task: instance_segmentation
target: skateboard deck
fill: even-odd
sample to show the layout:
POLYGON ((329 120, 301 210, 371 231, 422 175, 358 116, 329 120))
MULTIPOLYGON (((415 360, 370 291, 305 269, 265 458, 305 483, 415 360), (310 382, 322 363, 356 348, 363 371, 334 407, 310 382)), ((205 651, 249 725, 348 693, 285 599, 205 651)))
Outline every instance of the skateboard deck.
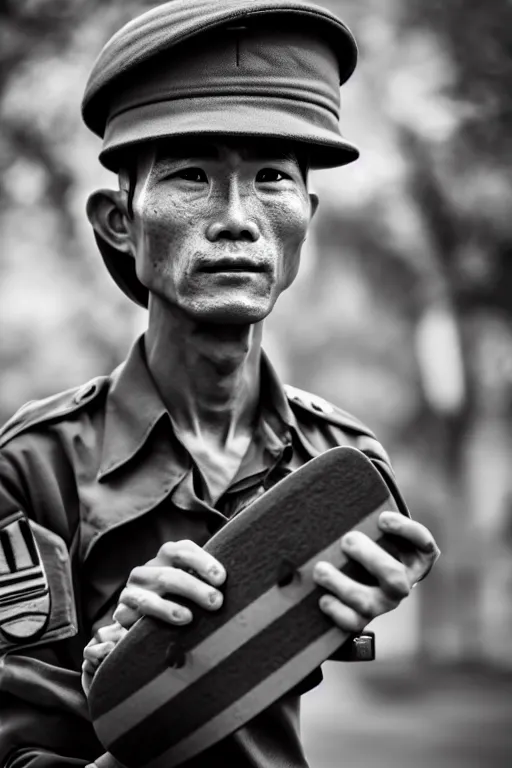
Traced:
MULTIPOLYGON (((204 546, 225 566, 228 576, 224 586, 224 605, 214 613, 193 605, 194 621, 186 626, 172 626, 148 617, 140 619, 98 669, 89 693, 90 714, 98 737, 108 752, 127 768, 174 768, 234 732, 295 686, 339 648, 351 636, 334 626, 317 605, 323 591, 313 583, 312 572, 316 561, 326 560, 354 576, 357 570, 341 551, 339 538, 351 529, 360 530, 381 544, 386 539, 376 525, 383 509, 398 510, 388 487, 370 460, 354 447, 338 447, 321 454, 277 484, 228 523, 204 546)), ((181 598, 176 598, 179 603, 191 605, 181 598)))

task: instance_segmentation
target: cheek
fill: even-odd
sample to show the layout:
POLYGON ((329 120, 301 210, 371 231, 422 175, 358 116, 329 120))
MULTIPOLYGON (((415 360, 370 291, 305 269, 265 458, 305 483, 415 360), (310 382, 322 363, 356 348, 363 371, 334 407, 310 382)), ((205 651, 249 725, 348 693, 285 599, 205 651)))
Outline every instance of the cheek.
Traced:
POLYGON ((174 277, 180 272, 186 269, 187 263, 187 250, 183 247, 187 241, 187 224, 182 222, 183 216, 173 207, 166 205, 164 210, 162 205, 148 200, 141 209, 139 215, 139 228, 138 244, 136 260, 139 279, 149 288, 161 287, 162 283, 174 277))
POLYGON ((280 277, 284 287, 288 287, 295 277, 299 268, 301 248, 307 233, 310 217, 309 204, 298 198, 287 201, 287 205, 281 205, 274 215, 274 229, 276 240, 280 245, 281 256, 280 263, 280 277))

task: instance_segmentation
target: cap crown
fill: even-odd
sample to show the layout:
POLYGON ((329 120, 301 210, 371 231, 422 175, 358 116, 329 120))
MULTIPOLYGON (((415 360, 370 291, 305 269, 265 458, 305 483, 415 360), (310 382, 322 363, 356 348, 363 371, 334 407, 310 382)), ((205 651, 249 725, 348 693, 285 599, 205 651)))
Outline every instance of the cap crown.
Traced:
POLYGON ((313 21, 321 24, 326 37, 331 39, 339 63, 339 84, 345 82, 353 72, 357 59, 357 47, 354 37, 346 25, 331 12, 304 0, 191 0, 171 0, 139 16, 121 28, 106 44, 96 60, 86 86, 82 104, 82 113, 85 122, 92 131, 103 137, 110 110, 110 99, 121 77, 160 53, 196 36, 224 25, 264 20, 277 24, 277 16, 281 16, 280 24, 285 28, 286 20, 303 21, 305 30, 313 21))

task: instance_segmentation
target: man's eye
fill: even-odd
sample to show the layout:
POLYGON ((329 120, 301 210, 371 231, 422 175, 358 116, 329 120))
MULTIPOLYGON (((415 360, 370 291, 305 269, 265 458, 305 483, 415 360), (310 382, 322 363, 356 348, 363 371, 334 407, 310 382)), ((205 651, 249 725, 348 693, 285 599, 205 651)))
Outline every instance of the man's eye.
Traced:
POLYGON ((208 179, 205 173, 202 169, 198 168, 187 168, 177 172, 174 176, 181 179, 197 183, 207 183, 208 179))
POLYGON ((291 178, 283 172, 276 169, 270 168, 264 168, 257 173, 256 182, 264 183, 277 182, 291 178))

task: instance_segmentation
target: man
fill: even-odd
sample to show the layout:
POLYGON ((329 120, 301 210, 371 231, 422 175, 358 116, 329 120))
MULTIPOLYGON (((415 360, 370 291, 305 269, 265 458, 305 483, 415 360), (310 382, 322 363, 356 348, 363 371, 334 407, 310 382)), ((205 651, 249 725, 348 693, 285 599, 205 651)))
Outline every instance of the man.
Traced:
MULTIPOLYGON (((221 605, 224 568, 201 548, 211 535, 268 488, 313 457, 335 445, 353 445, 364 451, 381 471, 405 512, 385 453, 368 429, 344 412, 311 395, 281 385, 261 349, 262 325, 282 291, 291 285, 299 269, 300 250, 318 202, 307 186, 308 168, 341 165, 357 158, 357 150, 338 133, 339 87, 355 69, 356 49, 352 34, 335 16, 307 2, 250 0, 174 0, 134 20, 112 38, 98 58, 86 89, 82 110, 86 124, 104 138, 101 160, 119 175, 119 190, 99 190, 89 198, 88 215, 108 270, 127 295, 148 308, 148 331, 135 343, 126 362, 110 376, 22 409, 3 430, 0 472, 0 627, 3 662, 0 674, 0 755, 7 768, 79 766, 95 761, 103 752, 89 721, 85 694, 99 662, 139 617, 147 614, 177 625, 192 621, 191 611, 165 596, 171 593, 214 611, 221 605)), ((432 566, 439 552, 430 532, 404 514, 382 513, 380 527, 406 538, 414 552, 401 564, 362 534, 347 534, 339 545, 377 578, 378 587, 359 584, 323 562, 314 575, 325 591, 319 605, 337 626, 357 634, 375 617, 396 607, 432 566)), ((244 728, 191 762, 195 766, 307 766, 298 732, 298 697, 322 679, 318 671, 244 728)))

